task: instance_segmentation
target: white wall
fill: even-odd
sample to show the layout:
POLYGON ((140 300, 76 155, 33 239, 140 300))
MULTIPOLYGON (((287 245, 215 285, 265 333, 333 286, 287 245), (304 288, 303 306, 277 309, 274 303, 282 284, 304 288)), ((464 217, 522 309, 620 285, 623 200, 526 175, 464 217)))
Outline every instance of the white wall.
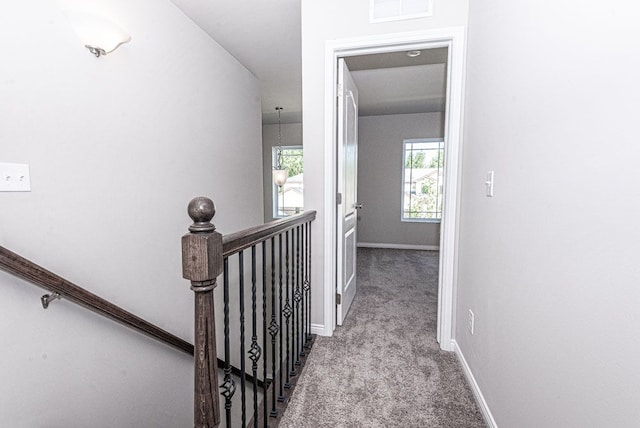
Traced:
POLYGON ((325 189, 326 183, 324 157, 324 145, 325 139, 324 120, 325 44, 330 40, 398 33, 466 25, 467 17, 467 0, 444 1, 436 0, 434 16, 426 18, 374 24, 369 24, 369 0, 355 0, 347 2, 336 0, 319 1, 311 0, 302 0, 302 56, 303 78, 303 135, 305 147, 305 204, 308 208, 318 210, 318 216, 313 227, 314 238, 312 252, 313 256, 312 283, 313 304, 312 321, 317 332, 329 333, 325 327, 332 321, 325 318, 322 290, 325 285, 331 287, 332 282, 331 278, 324 278, 324 263, 334 263, 334 260, 325 260, 324 247, 325 218, 324 209, 324 194, 334 189, 325 189))
POLYGON ((640 6, 626 1, 597 2, 593 1, 543 2, 495 0, 470 3, 465 133, 460 231, 456 337, 499 427, 632 427, 640 422, 640 344, 637 327, 640 320, 640 266, 638 256, 640 206, 638 129, 640 58, 640 6), (485 198, 483 185, 487 170, 495 170, 495 197, 485 198), (476 333, 472 337, 466 330, 466 314, 469 307, 476 313, 476 333))
POLYGON ((436 248, 439 244, 440 223, 401 222, 402 198, 403 186, 402 182, 403 142, 406 139, 443 137, 443 113, 426 113, 360 117, 358 125, 358 201, 363 203, 363 209, 358 211, 358 243, 430 246, 436 248))
MULTIPOLYGON (((263 162, 263 176, 264 222, 273 221, 273 203, 272 154, 272 148, 278 146, 278 124, 267 124, 262 127, 263 144, 262 148, 263 162)), ((302 123, 284 123, 281 125, 282 139, 282 146, 302 146, 302 123)))
MULTIPOLYGON (((186 339, 193 340, 193 294, 181 276, 180 239, 189 224, 185 208, 193 195, 211 195, 219 209, 214 221, 220 231, 228 232, 262 222, 261 134, 259 85, 255 78, 168 1, 112 0, 101 5, 132 33, 132 41, 106 57, 95 59, 81 44, 67 20, 52 1, 3 2, 0 13, 0 161, 30 163, 32 186, 31 193, 0 193, 0 244, 186 339)), ((45 311, 39 306, 42 290, 0 272, 2 287, 0 335, 4 341, 0 362, 0 425, 13 427, 114 426, 186 426, 191 424, 193 371, 191 358, 65 301, 56 301, 45 311)))

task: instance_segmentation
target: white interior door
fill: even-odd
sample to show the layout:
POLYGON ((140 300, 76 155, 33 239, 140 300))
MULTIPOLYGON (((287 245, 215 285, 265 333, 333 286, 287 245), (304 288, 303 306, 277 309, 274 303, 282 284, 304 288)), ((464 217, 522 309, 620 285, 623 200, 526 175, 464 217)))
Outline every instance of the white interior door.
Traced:
POLYGON ((344 59, 340 58, 338 64, 338 130, 337 183, 338 193, 337 216, 337 294, 336 298, 337 308, 337 324, 342 325, 356 293, 356 250, 357 208, 357 190, 358 92, 344 59))

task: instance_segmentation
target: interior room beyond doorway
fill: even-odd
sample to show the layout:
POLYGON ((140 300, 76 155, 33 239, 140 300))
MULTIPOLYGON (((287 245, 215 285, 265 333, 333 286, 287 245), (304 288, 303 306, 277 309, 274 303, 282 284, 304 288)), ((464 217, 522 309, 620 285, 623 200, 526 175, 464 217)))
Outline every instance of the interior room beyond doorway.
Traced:
POLYGON ((444 141, 447 77, 448 47, 382 53, 344 57, 359 91, 358 160, 358 202, 364 206, 358 213, 358 247, 423 249, 436 250, 440 246, 440 218, 404 218, 405 200, 415 204, 428 199, 431 192, 434 200, 441 209, 443 183, 438 178, 437 165, 426 163, 414 157, 413 164, 404 155, 404 141, 422 139, 444 141))

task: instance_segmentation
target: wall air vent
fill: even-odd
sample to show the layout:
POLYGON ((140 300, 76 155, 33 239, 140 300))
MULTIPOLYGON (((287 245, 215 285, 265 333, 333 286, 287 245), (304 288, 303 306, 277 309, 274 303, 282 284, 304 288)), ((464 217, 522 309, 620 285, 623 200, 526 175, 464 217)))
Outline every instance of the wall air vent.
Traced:
POLYGON ((370 0, 370 22, 374 23, 401 20, 433 16, 433 0, 370 0))

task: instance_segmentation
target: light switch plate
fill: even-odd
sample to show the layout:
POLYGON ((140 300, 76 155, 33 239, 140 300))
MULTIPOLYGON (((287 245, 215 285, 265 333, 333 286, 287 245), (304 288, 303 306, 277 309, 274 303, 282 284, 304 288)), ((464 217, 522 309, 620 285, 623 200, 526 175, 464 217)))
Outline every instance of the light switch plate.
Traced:
POLYGON ((31 191, 29 169, 29 164, 5 163, 0 163, 0 192, 27 192, 31 191))
POLYGON ((494 171, 488 171, 486 180, 485 184, 486 188, 486 196, 489 197, 493 197, 494 195, 494 171))

